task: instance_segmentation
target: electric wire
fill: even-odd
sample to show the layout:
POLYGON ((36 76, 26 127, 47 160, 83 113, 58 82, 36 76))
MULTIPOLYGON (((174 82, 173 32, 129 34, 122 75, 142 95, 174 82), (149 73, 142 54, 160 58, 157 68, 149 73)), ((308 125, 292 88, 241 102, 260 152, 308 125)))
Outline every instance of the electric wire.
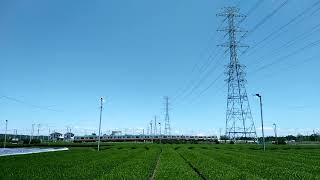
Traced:
MULTIPOLYGON (((298 20, 298 19, 302 17, 312 9, 318 5, 320 4, 320 0, 318 0, 310 6, 301 12, 296 16, 291 19, 286 23, 273 31, 270 33, 264 38, 253 45, 249 50, 252 52, 257 52, 255 51, 251 51, 256 48, 264 42, 272 37, 278 33, 280 33, 271 40, 273 40, 277 38, 281 33, 282 30, 290 25, 294 22, 298 20)), ((319 7, 318 9, 317 9, 311 13, 311 15, 319 11, 320 9, 319 7)), ((297 22, 301 22, 305 17, 301 19, 297 22)), ((240 56, 248 52, 244 51, 240 56)), ((248 54, 247 55, 248 57, 248 54)))
MULTIPOLYGON (((201 77, 203 73, 207 71, 207 70, 211 65, 214 61, 214 60, 218 55, 217 48, 214 49, 214 50, 209 56, 206 61, 203 62, 202 65, 198 62, 196 62, 192 69, 191 74, 195 73, 195 72, 199 73, 199 76, 197 76, 188 81, 187 85, 179 91, 179 93, 174 96, 173 97, 171 101, 171 102, 175 102, 180 100, 184 95, 186 93, 187 93, 190 88, 192 88, 193 84, 195 84, 198 77, 201 77)), ((226 18, 219 24, 218 29, 223 25, 226 19, 226 18)), ((222 41, 224 37, 220 37, 219 41, 222 41)), ((217 33, 215 33, 215 37, 217 37, 217 33)))
POLYGON ((279 47, 274 49, 273 51, 269 52, 268 53, 264 55, 259 58, 257 58, 259 59, 252 64, 254 65, 258 65, 262 63, 264 59, 272 54, 274 56, 280 54, 282 51, 282 49, 288 48, 294 45, 298 42, 306 39, 312 36, 316 33, 320 31, 320 24, 317 25, 311 28, 311 30, 302 33, 296 36, 285 43, 279 47))
POLYGON ((269 63, 264 65, 259 68, 258 68, 252 72, 251 71, 251 75, 252 73, 256 73, 272 66, 279 63, 284 61, 287 60, 288 60, 288 58, 297 54, 298 54, 307 49, 315 47, 320 45, 320 40, 316 40, 318 41, 315 41, 304 46, 296 50, 295 51, 288 54, 287 55, 277 59, 269 63))
POLYGON ((270 13, 267 15, 261 20, 247 33, 242 36, 241 36, 240 40, 241 40, 254 32, 265 23, 271 18, 284 7, 288 4, 289 0, 286 0, 283 2, 275 9, 270 13))
POLYGON ((5 95, 1 95, 0 97, 3 98, 7 99, 8 100, 13 101, 17 103, 24 104, 24 105, 39 109, 41 109, 57 112, 62 112, 59 110, 55 110, 48 107, 41 106, 29 103, 22 100, 16 99, 18 98, 10 97, 5 95))

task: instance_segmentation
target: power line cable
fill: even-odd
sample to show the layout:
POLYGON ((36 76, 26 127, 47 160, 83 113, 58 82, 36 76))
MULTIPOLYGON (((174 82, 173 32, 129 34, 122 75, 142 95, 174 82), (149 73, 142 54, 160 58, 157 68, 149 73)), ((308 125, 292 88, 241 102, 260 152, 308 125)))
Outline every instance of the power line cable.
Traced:
POLYGON ((246 17, 248 18, 245 18, 241 21, 238 22, 241 23, 248 19, 249 16, 262 4, 264 0, 258 0, 248 11, 246 14, 246 17))
POLYGON ((271 18, 284 7, 288 4, 289 0, 286 0, 283 2, 275 9, 270 13, 267 15, 254 26, 251 31, 250 31, 242 36, 241 36, 240 40, 246 37, 254 32, 265 23, 271 18))
POLYGON ((272 52, 268 52, 264 55, 259 58, 258 59, 258 60, 253 63, 257 65, 262 63, 263 62, 262 60, 268 56, 272 55, 270 54, 276 55, 280 54, 282 49, 291 47, 292 46, 299 41, 301 41, 308 38, 309 37, 313 35, 317 32, 320 31, 320 24, 317 25, 313 27, 309 30, 306 32, 301 33, 288 41, 279 47, 275 48, 272 52))
POLYGON ((310 43, 303 47, 298 49, 291 53, 290 53, 287 55, 283 57, 277 59, 253 71, 252 73, 255 73, 267 68, 274 65, 279 63, 280 62, 287 60, 287 58, 288 58, 301 52, 306 49, 307 49, 318 46, 319 44, 320 46, 320 40, 316 40, 318 41, 315 41, 311 43, 310 43))
POLYGON ((62 111, 51 109, 52 108, 42 106, 36 105, 26 102, 22 100, 20 100, 16 98, 10 97, 5 95, 1 95, 1 98, 4 98, 18 103, 23 104, 27 106, 28 106, 39 109, 43 109, 56 112, 62 112, 62 111))
MULTIPOLYGON (((280 33, 277 36, 272 39, 272 40, 276 39, 276 37, 280 35, 282 30, 288 26, 290 25, 297 20, 302 17, 312 9, 318 5, 319 5, 320 1, 320 0, 318 0, 310 6, 304 10, 296 16, 291 19, 285 24, 281 26, 267 35, 267 36, 258 42, 253 45, 252 48, 251 48, 247 50, 251 50, 251 52, 257 52, 252 50, 256 48, 261 44, 278 33, 280 33)), ((311 15, 315 13, 320 10, 320 7, 313 12, 312 11, 311 15)), ((305 18, 301 19, 298 22, 302 21, 305 18)), ((241 55, 245 54, 247 52, 243 52, 241 55)))
MULTIPOLYGON (((209 56, 206 61, 204 61, 202 65, 198 62, 193 66, 191 73, 192 75, 196 70, 199 74, 199 76, 197 76, 191 79, 184 88, 181 88, 181 89, 177 95, 173 96, 171 102, 174 102, 180 99, 192 86, 196 81, 197 77, 201 76, 211 65, 214 61, 214 60, 218 55, 217 49, 214 49, 214 50, 209 56)), ((219 28, 222 26, 226 19, 226 17, 220 24, 218 27, 219 28)), ((219 40, 220 41, 225 37, 221 36, 219 40)), ((215 35, 216 38, 217 34, 217 32, 215 35)))
POLYGON ((248 11, 246 14, 247 17, 251 15, 264 1, 265 0, 258 0, 248 11))
MULTIPOLYGON (((215 65, 208 71, 207 71, 201 79, 195 84, 186 91, 184 95, 180 98, 182 98, 181 102, 185 100, 185 99, 193 94, 205 81, 210 75, 214 73, 222 62, 222 58, 223 59, 221 56, 220 61, 216 61, 215 65)), ((221 54, 222 56, 225 54, 221 54)))
MULTIPOLYGON (((206 92, 211 88, 212 88, 213 84, 214 86, 218 80, 223 77, 224 73, 219 74, 208 86, 207 86, 199 93, 192 99, 190 103, 194 102, 197 98, 198 99, 206 92)), ((218 91, 222 89, 223 88, 225 87, 223 86, 219 88, 218 91)))

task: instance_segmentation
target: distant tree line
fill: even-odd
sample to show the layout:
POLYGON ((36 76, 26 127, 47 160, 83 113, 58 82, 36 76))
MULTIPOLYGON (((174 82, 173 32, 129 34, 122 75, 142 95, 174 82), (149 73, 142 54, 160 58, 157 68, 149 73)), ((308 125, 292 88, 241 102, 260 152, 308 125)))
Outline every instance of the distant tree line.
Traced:
MULTIPOLYGON (((318 134, 314 133, 316 134, 306 135, 298 134, 297 136, 291 135, 285 136, 281 136, 277 137, 277 138, 273 136, 269 136, 265 137, 265 141, 268 142, 274 142, 280 144, 284 144, 285 142, 292 141, 300 142, 307 141, 320 141, 320 134, 318 134)), ((231 140, 226 136, 224 135, 220 137, 220 140, 231 140)), ((240 138, 237 140, 252 140, 252 138, 246 138, 242 137, 244 138, 240 138)), ((259 141, 262 141, 262 137, 259 137, 259 141)))

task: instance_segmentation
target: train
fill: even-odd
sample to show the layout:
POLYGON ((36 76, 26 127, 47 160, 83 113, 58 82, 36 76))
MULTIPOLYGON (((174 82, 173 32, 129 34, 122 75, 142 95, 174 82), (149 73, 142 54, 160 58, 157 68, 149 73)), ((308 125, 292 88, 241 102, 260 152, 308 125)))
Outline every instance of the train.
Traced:
MULTIPOLYGON (((157 141, 161 141, 159 140, 166 141, 214 141, 218 139, 217 136, 196 136, 176 135, 105 135, 101 136, 100 141, 105 142, 136 142, 157 141)), ((75 136, 74 138, 74 142, 80 142, 78 143, 85 142, 94 142, 98 141, 98 136, 94 135, 87 135, 85 136, 75 136)))

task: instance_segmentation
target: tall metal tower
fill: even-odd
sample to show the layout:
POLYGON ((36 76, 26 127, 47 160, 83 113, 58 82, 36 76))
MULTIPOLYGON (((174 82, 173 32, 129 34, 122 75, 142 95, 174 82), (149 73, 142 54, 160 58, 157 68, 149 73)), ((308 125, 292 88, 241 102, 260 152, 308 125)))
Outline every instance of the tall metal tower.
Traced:
POLYGON ((245 77, 245 66, 239 63, 239 59, 237 54, 240 47, 249 47, 241 44, 237 39, 237 36, 241 34, 247 32, 242 29, 238 27, 239 21, 242 21, 246 16, 239 13, 239 9, 234 7, 225 7, 221 13, 217 14, 217 16, 225 17, 224 21, 227 22, 227 27, 217 31, 225 31, 229 41, 221 45, 221 46, 229 48, 225 51, 230 53, 230 61, 226 67, 226 72, 227 77, 226 81, 228 85, 227 105, 226 118, 226 136, 233 140, 246 139, 251 139, 256 140, 257 137, 249 103, 245 85, 247 81, 245 77))
POLYGON ((164 97, 165 101, 165 133, 166 135, 170 135, 171 134, 170 130, 171 131, 170 123, 169 112, 169 97, 167 96, 164 97))

